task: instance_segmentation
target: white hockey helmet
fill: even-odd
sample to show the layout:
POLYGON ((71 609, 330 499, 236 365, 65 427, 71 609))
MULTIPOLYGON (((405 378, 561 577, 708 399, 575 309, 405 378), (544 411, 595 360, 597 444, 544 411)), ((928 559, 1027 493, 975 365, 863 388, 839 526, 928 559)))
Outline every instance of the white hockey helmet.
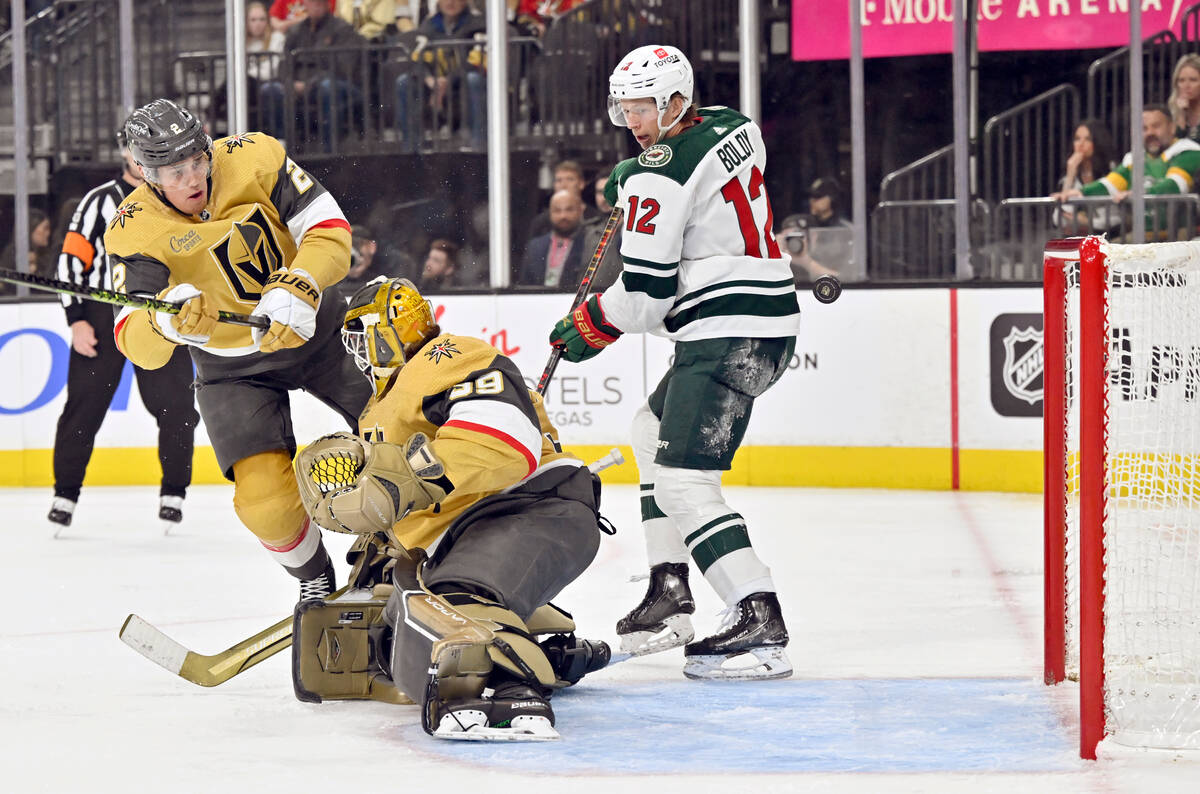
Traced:
POLYGON ((628 127, 620 102, 624 99, 653 98, 658 110, 658 126, 663 134, 683 118, 684 113, 680 113, 673 122, 664 129, 665 117, 671 98, 677 93, 683 96, 685 110, 693 101, 694 81, 692 68, 687 58, 678 48, 667 45, 647 45, 635 49, 622 58, 610 76, 608 106, 610 118, 615 126, 628 127))

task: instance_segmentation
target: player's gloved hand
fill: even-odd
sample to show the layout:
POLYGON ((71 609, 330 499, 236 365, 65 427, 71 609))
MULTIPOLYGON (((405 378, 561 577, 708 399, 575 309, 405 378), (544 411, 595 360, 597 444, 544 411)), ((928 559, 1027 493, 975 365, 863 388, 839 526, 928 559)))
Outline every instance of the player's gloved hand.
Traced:
POLYGON ((295 467, 301 499, 306 511, 319 526, 333 531, 356 534, 389 533, 394 524, 410 512, 422 510, 444 499, 454 486, 445 476, 444 466, 434 454, 425 434, 415 433, 403 447, 385 442, 369 443, 349 433, 335 433, 318 439, 297 456, 295 467))
POLYGON ((209 341, 218 321, 218 311, 201 291, 192 284, 182 283, 163 291, 157 296, 159 300, 183 304, 178 314, 159 311, 153 313, 155 325, 164 337, 177 344, 203 345, 209 341))
POLYGON ((549 337, 550 345, 563 349, 563 357, 572 362, 584 361, 596 355, 605 347, 615 341, 623 332, 608 322, 605 318, 600 300, 602 296, 598 294, 590 297, 583 303, 578 306, 568 315, 557 322, 549 337))
POLYGON ((298 347, 311 338, 315 332, 317 308, 320 302, 321 292, 312 276, 304 270, 283 268, 274 272, 267 281, 260 300, 251 314, 266 317, 272 322, 267 330, 253 328, 252 335, 261 352, 274 352, 282 349, 298 347))

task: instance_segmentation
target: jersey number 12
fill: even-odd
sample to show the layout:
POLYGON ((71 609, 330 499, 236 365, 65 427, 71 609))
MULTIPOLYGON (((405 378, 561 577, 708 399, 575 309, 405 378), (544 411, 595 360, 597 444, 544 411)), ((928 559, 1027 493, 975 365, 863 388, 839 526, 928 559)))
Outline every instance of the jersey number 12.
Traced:
POLYGON ((738 177, 734 176, 721 189, 722 197, 734 206, 739 226, 744 242, 746 255, 757 258, 763 258, 760 238, 765 244, 768 258, 780 258, 781 254, 779 246, 773 235, 773 213, 765 188, 763 175, 757 166, 753 166, 750 173, 748 198, 738 177), (754 220, 751 202, 760 199, 766 202, 766 223, 760 234, 754 220))

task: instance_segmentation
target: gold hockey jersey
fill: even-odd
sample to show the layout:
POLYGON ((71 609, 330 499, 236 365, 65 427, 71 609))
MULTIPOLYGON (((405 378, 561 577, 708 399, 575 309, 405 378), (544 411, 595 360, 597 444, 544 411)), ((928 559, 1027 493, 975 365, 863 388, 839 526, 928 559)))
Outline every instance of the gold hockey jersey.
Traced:
POLYGON ((367 441, 403 444, 416 432, 421 432, 431 439, 431 447, 443 464, 454 489, 441 504, 403 517, 392 530, 403 547, 429 549, 458 515, 482 498, 504 490, 554 466, 582 466, 580 459, 562 450, 539 395, 529 390, 515 364, 492 346, 476 338, 442 334, 426 344, 394 375, 382 397, 370 399, 360 420, 360 433, 367 441))
MULTIPOLYGON (((187 216, 165 203, 146 183, 136 189, 120 204, 105 233, 103 242, 111 258, 113 288, 128 294, 152 297, 177 284, 190 283, 206 294, 219 310, 247 314, 256 307, 268 278, 277 268, 292 267, 307 271, 322 290, 343 279, 350 262, 350 228, 334 197, 288 157, 278 140, 255 131, 219 139, 214 143, 209 201, 201 216, 187 216)), ((164 365, 176 346, 158 332, 149 310, 126 308, 118 316, 115 328, 116 346, 134 363, 150 370, 164 365)), ((217 356, 236 357, 257 353, 249 327, 220 322, 208 343, 199 347, 217 356)))

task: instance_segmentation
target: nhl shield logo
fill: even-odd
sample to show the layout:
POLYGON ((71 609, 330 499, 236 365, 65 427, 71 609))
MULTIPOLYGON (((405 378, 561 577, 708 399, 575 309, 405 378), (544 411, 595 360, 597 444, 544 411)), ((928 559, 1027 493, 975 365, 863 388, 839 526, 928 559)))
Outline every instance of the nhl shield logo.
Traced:
POLYGON ((1018 329, 1014 327, 1003 340, 1005 355, 1002 372, 1004 385, 1013 396, 1032 405, 1043 399, 1044 369, 1044 351, 1043 332, 1032 328, 1018 329))

